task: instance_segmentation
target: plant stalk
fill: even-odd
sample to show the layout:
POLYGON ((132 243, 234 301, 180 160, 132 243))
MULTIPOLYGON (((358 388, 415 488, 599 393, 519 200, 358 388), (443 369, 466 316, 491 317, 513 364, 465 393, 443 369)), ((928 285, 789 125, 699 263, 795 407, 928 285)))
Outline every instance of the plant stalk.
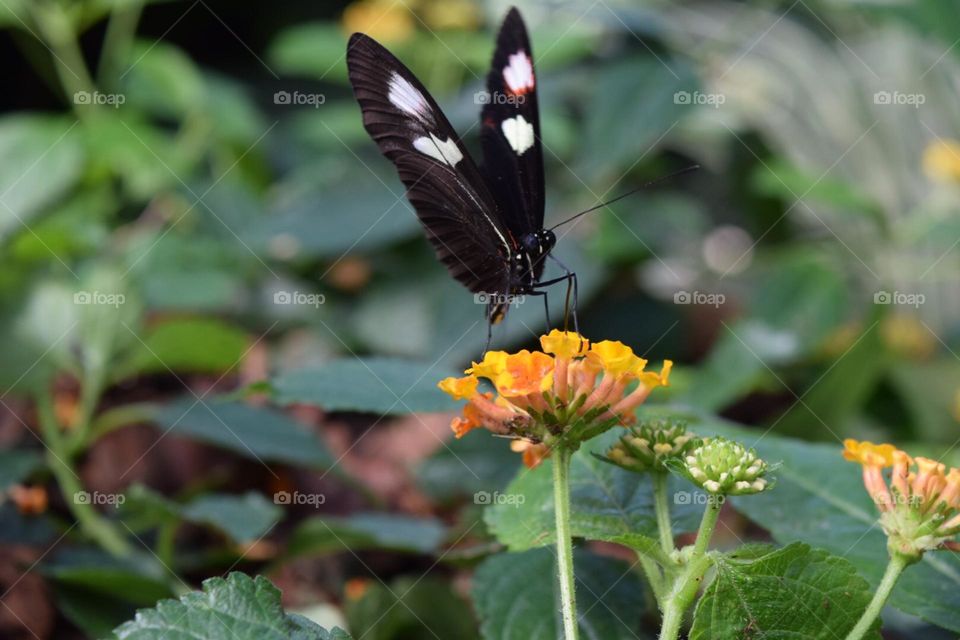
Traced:
POLYGON ((891 557, 881 581, 871 601, 856 625, 847 636, 846 640, 859 640, 866 636, 875 621, 880 614, 898 579, 903 571, 912 561, 909 557, 895 553, 891 557))
POLYGON ((565 640, 578 640, 578 625, 575 600, 575 589, 571 533, 570 528, 570 504, 569 469, 572 452, 562 444, 554 449, 552 457, 553 471, 553 483, 556 524, 558 578, 559 579, 564 635, 565 640))
POLYGON ((674 550, 674 539, 667 496, 667 473, 655 472, 652 474, 653 478, 654 506, 662 551, 669 557, 674 550))
POLYGON ((679 636, 685 614, 695 598, 703 577, 712 562, 706 553, 717 523, 722 503, 711 497, 703 516, 692 552, 684 568, 673 584, 663 603, 663 618, 660 636, 660 640, 676 640, 679 636))

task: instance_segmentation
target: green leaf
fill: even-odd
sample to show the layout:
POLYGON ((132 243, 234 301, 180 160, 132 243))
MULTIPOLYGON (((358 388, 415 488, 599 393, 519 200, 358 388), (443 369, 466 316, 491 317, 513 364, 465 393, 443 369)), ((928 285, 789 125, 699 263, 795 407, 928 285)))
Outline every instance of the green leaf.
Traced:
POLYGON ((150 557, 142 556, 120 559, 94 548, 71 548, 56 554, 51 560, 43 565, 43 573, 62 584, 82 589, 108 599, 115 599, 141 606, 150 604, 173 595, 167 578, 150 557))
POLYGON ((444 502, 463 497, 469 497, 481 491, 502 491, 516 474, 521 463, 520 456, 510 450, 508 443, 501 438, 491 437, 487 434, 476 433, 471 436, 450 441, 421 463, 416 472, 418 486, 435 500, 444 502))
POLYGON ((0 450, 0 493, 5 493, 12 485, 20 483, 42 464, 42 459, 39 453, 29 450, 15 449, 0 450))
MULTIPOLYGON (((572 457, 570 475, 571 511, 571 529, 573 535, 593 540, 617 541, 627 534, 657 535, 651 479, 648 474, 636 474, 596 459, 591 453, 602 453, 621 435, 614 429, 588 442, 572 457)), ((500 542, 512 550, 523 550, 551 543, 555 539, 551 459, 532 470, 521 468, 517 477, 503 492, 507 497, 523 498, 522 503, 516 499, 495 503, 485 510, 485 520, 500 542)), ((669 490, 674 499, 670 505, 674 529, 677 534, 696 530, 702 511, 702 502, 693 499, 695 492, 687 482, 671 477, 669 490)))
POLYGON ((131 358, 131 362, 123 370, 123 377, 141 374, 172 371, 178 373, 222 373, 236 366, 246 351, 249 342, 247 334, 234 326, 212 318, 186 318, 163 322, 151 328, 131 358))
POLYGON ((289 556, 320 555, 345 550, 357 551, 363 549, 387 549, 414 553, 431 554, 438 550, 446 535, 446 529, 439 520, 380 513, 357 513, 347 517, 315 517, 307 519, 297 527, 288 543, 287 552, 289 556))
MULTIPOLYGON (((887 561, 886 538, 877 525, 878 514, 862 483, 860 467, 842 460, 840 444, 814 444, 735 427, 716 419, 692 427, 700 434, 714 433, 739 440, 754 447, 767 462, 783 462, 776 474, 777 484, 773 490, 757 495, 734 498, 732 502, 735 508, 769 531, 778 543, 804 542, 849 560, 874 589, 879 582, 887 561)), ((892 606, 953 631, 960 631, 960 559, 954 553, 928 552, 921 562, 908 568, 901 577, 889 601, 892 606)))
POLYGON ((191 592, 176 600, 163 600, 155 608, 138 611, 135 619, 114 629, 115 637, 121 640, 191 640, 228 637, 234 640, 349 640, 349 636, 339 628, 329 632, 304 618, 285 614, 280 605, 280 591, 261 575, 253 578, 234 571, 226 579, 212 578, 203 582, 203 592, 191 592))
POLYGON ((123 90, 130 106, 161 117, 182 117, 189 112, 202 108, 205 96, 203 82, 198 69, 189 56, 179 48, 167 42, 142 40, 137 42, 131 50, 128 71, 123 77, 123 90))
POLYGON ((265 408, 259 408, 236 402, 220 402, 204 399, 201 403, 194 398, 186 398, 164 408, 157 417, 157 424, 173 433, 188 436, 232 451, 263 463, 274 462, 323 469, 331 468, 334 464, 334 459, 319 438, 281 412, 265 408))
POLYGON ((370 585, 358 601, 347 601, 346 612, 351 632, 365 640, 401 640, 405 638, 454 638, 458 640, 472 640, 479 637, 473 615, 468 604, 452 590, 447 580, 429 577, 423 579, 412 577, 402 577, 392 581, 388 587, 379 583, 370 585))
POLYGON ((4 241, 8 235, 18 231, 43 209, 57 201, 78 181, 84 165, 84 154, 75 122, 65 118, 19 114, 0 117, 0 241, 4 241))
POLYGON ((243 495, 209 494, 199 496, 182 507, 181 513, 185 519, 193 522, 206 524, 222 531, 238 543, 254 540, 268 533, 284 514, 282 509, 259 493, 250 492, 243 495))
POLYGON ((583 137, 589 146, 577 171, 578 175, 598 177, 604 172, 621 173, 621 166, 628 167, 651 150, 651 146, 681 118, 683 113, 674 102, 674 93, 697 84, 689 66, 676 59, 658 59, 651 56, 642 56, 603 66, 591 77, 590 108, 586 111, 587 121, 583 137))
POLYGON ((337 24, 325 22, 302 24, 286 29, 271 43, 267 57, 271 64, 282 74, 291 75, 312 76, 329 80, 346 80, 345 52, 347 41, 342 29, 337 24))
MULTIPOLYGON (((812 550, 807 544, 795 543, 785 548, 771 551, 763 555, 740 558, 737 554, 717 555, 715 559, 716 575, 697 605, 689 640, 712 640, 718 638, 747 638, 751 637, 830 640, 845 637, 857 622, 870 600, 872 594, 866 581, 858 576, 851 562, 821 550, 812 550)), ((880 638, 875 630, 869 637, 880 638)))
MULTIPOLYGON (((482 623, 481 630, 484 640, 554 640, 562 636, 559 614, 560 606, 556 585, 556 565, 554 549, 538 549, 519 553, 500 554, 483 561, 473 577, 473 599, 482 623)), ((643 588, 635 572, 626 563, 576 550, 575 555, 576 594, 580 628, 583 637, 609 640, 636 639, 642 613, 644 609, 643 588)))
POLYGON ((351 357, 328 362, 320 366, 283 373, 272 381, 275 401, 281 405, 298 404, 309 404, 321 407, 328 411, 354 411, 381 414, 403 414, 417 412, 442 412, 455 410, 459 406, 435 386, 442 378, 459 374, 430 363, 388 358, 355 358, 351 357))

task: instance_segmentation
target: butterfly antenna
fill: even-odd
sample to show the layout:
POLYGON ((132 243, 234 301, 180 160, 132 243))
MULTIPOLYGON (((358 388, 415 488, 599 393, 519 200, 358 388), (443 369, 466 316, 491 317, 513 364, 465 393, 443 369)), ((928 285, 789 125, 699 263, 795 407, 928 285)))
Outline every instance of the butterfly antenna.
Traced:
POLYGON ((701 165, 693 165, 661 177, 646 183, 634 189, 620 195, 612 199, 580 212, 565 220, 549 228, 550 231, 568 223, 586 214, 600 209, 649 187, 678 176, 699 169, 701 165))

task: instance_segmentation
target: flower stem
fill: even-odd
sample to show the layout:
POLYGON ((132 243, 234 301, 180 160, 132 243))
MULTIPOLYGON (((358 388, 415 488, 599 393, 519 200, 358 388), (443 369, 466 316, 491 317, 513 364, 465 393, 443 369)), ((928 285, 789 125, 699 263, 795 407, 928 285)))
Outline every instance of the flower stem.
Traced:
POLYGON ((667 474, 658 472, 653 474, 654 503, 661 547, 664 552, 668 557, 674 550, 674 539, 667 496, 667 474))
POLYGON ((703 577, 710 565, 710 560, 706 553, 718 520, 722 502, 711 496, 701 522, 693 549, 684 569, 676 579, 669 592, 665 595, 663 605, 663 620, 659 640, 676 640, 679 636, 685 613, 694 600, 703 577))
POLYGON ((572 545, 570 529, 570 506, 569 473, 570 461, 572 453, 567 447, 560 445, 554 449, 552 457, 553 463, 553 482, 556 524, 558 577, 559 581, 565 640, 578 640, 578 626, 575 601, 575 590, 572 545))
POLYGON ((846 640, 859 640, 866 635, 883 608, 897 581, 902 572, 912 561, 909 557, 895 553, 891 557, 881 581, 873 598, 855 627, 847 636, 846 640))

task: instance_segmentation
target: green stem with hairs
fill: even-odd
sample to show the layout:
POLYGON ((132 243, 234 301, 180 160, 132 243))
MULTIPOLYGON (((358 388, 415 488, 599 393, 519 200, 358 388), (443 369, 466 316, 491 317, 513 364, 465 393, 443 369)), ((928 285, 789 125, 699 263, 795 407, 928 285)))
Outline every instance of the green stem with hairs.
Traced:
POLYGON ((847 635, 846 640, 859 640, 867 635, 876 619, 880 614, 898 579, 903 571, 913 560, 907 556, 895 552, 891 557, 881 581, 871 601, 853 630, 847 635))
POLYGON ((652 472, 653 480, 654 504, 661 547, 664 553, 669 557, 674 550, 674 539, 667 496, 667 474, 663 472, 652 472))
POLYGON ((572 544, 570 524, 570 502, 569 471, 572 451, 562 444, 553 449, 552 457, 556 534, 558 575, 560 590, 562 615, 565 640, 578 640, 578 625, 575 600, 575 589, 572 544))
POLYGON ((663 620, 661 629, 660 640, 676 640, 679 636, 685 614, 695 597, 704 575, 712 562, 706 553, 717 523, 722 503, 712 495, 701 522, 693 549, 684 567, 673 583, 663 599, 663 620))

